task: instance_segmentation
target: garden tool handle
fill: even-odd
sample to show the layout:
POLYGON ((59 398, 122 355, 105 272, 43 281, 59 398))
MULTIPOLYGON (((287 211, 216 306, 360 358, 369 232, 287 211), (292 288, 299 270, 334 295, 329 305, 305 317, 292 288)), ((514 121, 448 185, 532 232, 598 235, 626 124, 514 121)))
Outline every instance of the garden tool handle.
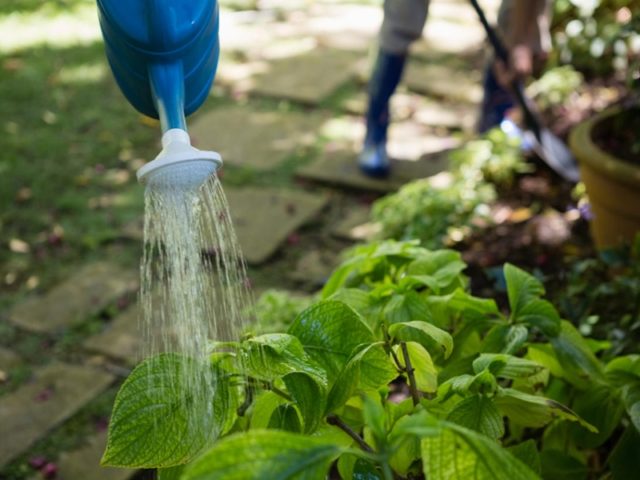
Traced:
MULTIPOLYGON (((477 0, 469 0, 472 6, 476 12, 484 28, 488 38, 494 50, 497 57, 508 67, 510 63, 509 52, 497 34, 494 28, 489 23, 484 13, 477 0)), ((529 106, 529 103, 525 95, 522 83, 519 79, 514 79, 511 84, 511 88, 516 98, 516 100, 523 112, 526 125, 531 129, 538 140, 540 140, 540 123, 534 113, 529 106)))

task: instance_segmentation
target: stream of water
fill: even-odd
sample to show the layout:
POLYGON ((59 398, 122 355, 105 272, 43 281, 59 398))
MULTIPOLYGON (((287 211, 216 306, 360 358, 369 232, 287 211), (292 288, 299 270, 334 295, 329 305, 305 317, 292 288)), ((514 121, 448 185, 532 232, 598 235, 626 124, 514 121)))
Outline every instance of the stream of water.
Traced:
POLYGON ((177 373, 176 386, 189 402, 193 420, 197 422, 208 412, 199 412, 193 405, 211 405, 211 396, 215 394, 215 383, 210 376, 209 358, 210 341, 230 341, 238 339, 245 325, 251 299, 245 264, 233 227, 226 198, 219 179, 214 173, 202 186, 184 189, 183 183, 172 178, 167 181, 146 185, 145 198, 144 251, 141 268, 141 288, 142 322, 145 348, 143 353, 145 357, 170 352, 190 358, 177 373))

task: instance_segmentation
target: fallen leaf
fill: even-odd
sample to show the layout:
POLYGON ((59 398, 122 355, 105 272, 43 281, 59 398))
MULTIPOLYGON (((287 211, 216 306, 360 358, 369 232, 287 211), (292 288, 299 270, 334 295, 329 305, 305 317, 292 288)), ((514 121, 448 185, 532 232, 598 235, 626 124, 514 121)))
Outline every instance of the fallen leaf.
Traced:
POLYGON ((29 290, 32 290, 38 287, 39 283, 39 278, 36 276, 30 276, 27 280, 26 285, 29 290))
POLYGON ((514 223, 520 223, 525 221, 531 218, 533 214, 530 209, 525 207, 521 207, 514 210, 509 217, 509 220, 514 223))
POLYGON ((22 187, 24 188, 20 188, 16 194, 16 198, 15 196, 17 202, 22 203, 27 201, 32 198, 32 193, 31 189, 27 187, 22 187))
POLYGON ((15 253, 20 253, 24 254, 29 252, 30 248, 29 244, 22 240, 15 238, 14 238, 10 240, 9 245, 10 250, 15 253))

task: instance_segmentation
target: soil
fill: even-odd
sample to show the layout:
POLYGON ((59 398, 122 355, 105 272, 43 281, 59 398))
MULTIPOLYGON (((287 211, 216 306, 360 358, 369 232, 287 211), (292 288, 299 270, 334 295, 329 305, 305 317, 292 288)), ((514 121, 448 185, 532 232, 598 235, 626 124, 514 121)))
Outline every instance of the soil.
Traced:
POLYGON ((595 144, 604 151, 616 157, 634 165, 640 166, 640 105, 635 105, 615 115, 606 118, 600 121, 593 127, 592 138, 595 144))

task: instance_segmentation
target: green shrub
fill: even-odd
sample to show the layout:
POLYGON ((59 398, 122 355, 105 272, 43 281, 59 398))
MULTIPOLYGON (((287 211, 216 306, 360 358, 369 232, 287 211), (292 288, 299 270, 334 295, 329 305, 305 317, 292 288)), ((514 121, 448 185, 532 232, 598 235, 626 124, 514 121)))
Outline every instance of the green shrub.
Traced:
POLYGON ((495 184, 508 186, 513 182, 515 175, 530 170, 521 153, 519 141, 509 137, 497 127, 486 133, 483 137, 469 142, 459 149, 450 154, 451 173, 418 180, 405 185, 397 193, 386 196, 376 202, 373 207, 372 218, 382 226, 381 234, 383 238, 391 238, 400 240, 419 239, 425 247, 436 248, 448 243, 451 239, 458 240, 471 228, 472 219, 476 217, 486 217, 489 211, 488 205, 496 199, 495 184))
POLYGON ((633 478, 640 437, 640 355, 617 357, 605 363, 598 359, 587 340, 544 299, 544 288, 536 278, 509 264, 504 269, 509 304, 502 311, 493 299, 476 298, 467 292, 466 265, 453 250, 428 251, 414 242, 386 242, 356 247, 326 283, 321 300, 299 314, 285 333, 263 335, 225 344, 210 357, 217 389, 208 414, 195 429, 189 429, 189 402, 176 401, 176 375, 187 360, 174 354, 151 358, 135 369, 123 386, 116 400, 103 464, 126 467, 162 467, 160 479, 204 480, 247 479, 324 479, 333 464, 343 479, 428 478, 432 480, 571 478, 599 477, 633 478), (152 389, 157 381, 163 389, 152 389))
POLYGON ((555 3, 554 36, 554 49, 559 63, 570 64, 579 70, 595 76, 608 76, 617 72, 621 77, 631 80, 638 79, 640 63, 640 18, 637 14, 637 0, 559 0, 555 3))

